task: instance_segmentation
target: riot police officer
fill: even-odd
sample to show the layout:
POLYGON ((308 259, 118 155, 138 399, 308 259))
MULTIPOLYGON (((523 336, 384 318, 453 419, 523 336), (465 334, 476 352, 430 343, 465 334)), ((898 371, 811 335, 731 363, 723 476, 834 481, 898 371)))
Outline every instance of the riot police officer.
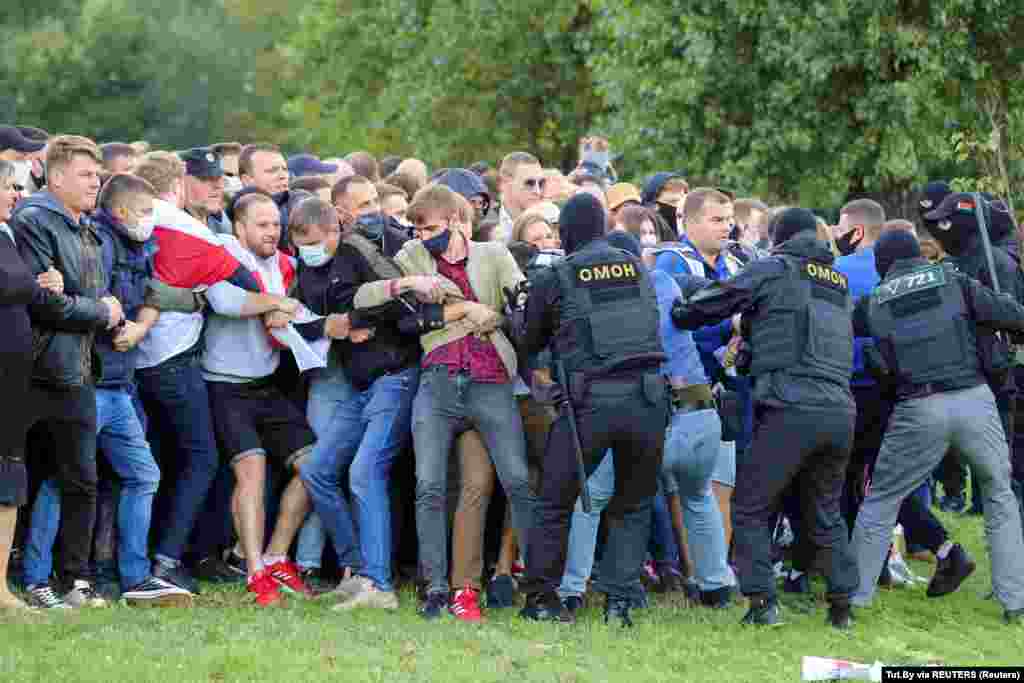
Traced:
POLYGON ((572 198, 561 211, 560 232, 568 256, 534 276, 523 319, 515 335, 523 353, 531 356, 550 344, 557 377, 563 379, 560 415, 552 426, 547 445, 535 525, 528 533, 527 577, 522 587, 528 598, 521 615, 527 619, 572 621, 572 614, 561 605, 556 592, 562 578, 567 547, 569 517, 581 486, 576 437, 588 477, 611 448, 616 472, 615 495, 606 510, 608 540, 601 567, 601 590, 607 594, 605 621, 631 625, 629 603, 638 596, 640 572, 650 531, 652 499, 656 492, 664 435, 668 420, 668 394, 658 368, 665 359, 659 333, 659 315, 655 291, 641 259, 626 251, 611 247, 605 239, 606 214, 598 200, 583 193, 572 198))
POLYGON ((781 624, 775 593, 775 580, 771 559, 771 539, 782 496, 794 481, 802 488, 801 503, 813 545, 826 556, 830 624, 838 628, 850 627, 849 595, 858 581, 839 502, 853 439, 855 406, 850 387, 853 357, 851 309, 847 278, 832 268, 833 256, 827 245, 817 240, 815 216, 807 209, 793 208, 782 212, 773 223, 775 248, 771 256, 753 262, 736 276, 710 285, 675 305, 672 316, 677 327, 689 330, 742 312, 742 325, 749 348, 756 425, 751 447, 738 456, 734 512, 735 553, 742 592, 750 598, 750 609, 742 622, 757 625, 781 624))
MULTIPOLYGON (((996 597, 1005 607, 1007 621, 1024 621, 1024 548, 1019 510, 1011 488, 1008 449, 992 391, 986 383, 977 348, 977 325, 1024 332, 1024 308, 1007 295, 999 295, 944 264, 930 264, 922 257, 916 238, 908 232, 894 231, 884 234, 875 247, 876 268, 883 279, 873 293, 858 304, 853 320, 857 335, 874 337, 879 378, 892 384, 896 402, 877 461, 869 492, 858 516, 853 539, 860 575, 860 586, 852 601, 859 606, 870 602, 902 500, 923 483, 950 447, 955 447, 974 468, 985 492, 985 530, 992 558, 992 579, 996 597)), ((974 564, 962 547, 947 541, 937 554, 939 564, 926 594, 934 598, 954 591, 973 570, 974 564)))

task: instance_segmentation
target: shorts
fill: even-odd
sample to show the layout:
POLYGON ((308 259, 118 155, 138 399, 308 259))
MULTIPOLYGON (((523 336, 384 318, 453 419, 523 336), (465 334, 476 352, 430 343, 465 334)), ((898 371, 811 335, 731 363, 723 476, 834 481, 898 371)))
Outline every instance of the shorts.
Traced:
POLYGON ((736 445, 734 441, 722 441, 718 459, 712 472, 711 481, 726 486, 734 488, 736 480, 736 445))
POLYGON ((291 466, 315 444, 316 437, 306 418, 295 404, 287 399, 283 393, 267 379, 249 383, 207 382, 214 429, 220 450, 232 465, 244 458, 253 455, 263 455, 291 466))

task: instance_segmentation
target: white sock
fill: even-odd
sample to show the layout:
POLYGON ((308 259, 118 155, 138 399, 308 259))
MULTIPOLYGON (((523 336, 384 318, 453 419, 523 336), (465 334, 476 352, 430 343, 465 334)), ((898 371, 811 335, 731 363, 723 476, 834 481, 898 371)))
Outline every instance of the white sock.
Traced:
POLYGON ((944 542, 936 552, 937 559, 946 559, 949 553, 953 546, 953 543, 948 540, 944 542))

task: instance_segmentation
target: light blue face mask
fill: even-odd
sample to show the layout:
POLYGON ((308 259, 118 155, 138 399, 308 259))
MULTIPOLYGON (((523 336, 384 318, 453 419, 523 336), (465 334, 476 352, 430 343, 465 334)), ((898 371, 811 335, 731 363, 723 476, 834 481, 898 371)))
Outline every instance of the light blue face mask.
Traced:
POLYGON ((598 151, 590 149, 585 149, 582 155, 582 161, 586 163, 591 163, 603 170, 607 168, 610 161, 610 152, 606 150, 604 151, 598 151))
POLYGON ((305 265, 315 268, 322 266, 330 261, 331 255, 327 253, 325 245, 321 244, 298 246, 299 257, 305 265))

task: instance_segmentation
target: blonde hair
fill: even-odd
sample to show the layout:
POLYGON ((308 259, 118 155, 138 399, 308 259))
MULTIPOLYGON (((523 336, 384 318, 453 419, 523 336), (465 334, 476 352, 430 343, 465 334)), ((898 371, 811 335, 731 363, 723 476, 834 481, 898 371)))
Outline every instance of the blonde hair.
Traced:
POLYGON ((148 181, 158 194, 165 194, 172 191, 175 181, 183 179, 186 172, 186 165, 176 154, 169 152, 157 151, 146 154, 134 170, 134 174, 148 181))
POLYGON ((512 228, 510 240, 514 242, 520 242, 525 241, 525 235, 530 227, 537 223, 543 223, 552 228, 551 224, 540 213, 522 213, 515 221, 512 228))
POLYGON ((99 164, 103 164, 102 154, 98 146, 93 140, 81 136, 69 135, 60 135, 49 141, 46 157, 47 168, 52 171, 63 167, 71 163, 76 155, 87 155, 99 164))
POLYGON ((457 217, 461 220, 472 220, 463 216, 463 211, 469 206, 468 216, 473 216, 472 208, 466 200, 446 186, 434 183, 428 185, 417 191, 407 211, 408 218, 414 223, 420 223, 426 213, 436 211, 444 214, 449 217, 457 217))

